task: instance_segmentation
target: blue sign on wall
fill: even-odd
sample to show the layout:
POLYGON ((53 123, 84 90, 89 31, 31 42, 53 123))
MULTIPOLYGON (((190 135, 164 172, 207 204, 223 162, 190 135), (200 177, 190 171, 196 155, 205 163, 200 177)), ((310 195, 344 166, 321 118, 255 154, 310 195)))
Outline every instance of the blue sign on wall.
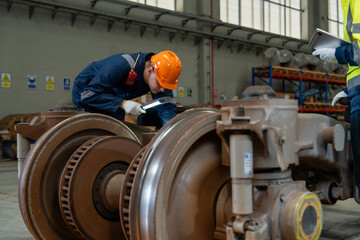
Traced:
POLYGON ((71 83, 70 78, 64 78, 63 81, 63 90, 66 91, 70 91, 71 89, 71 85, 70 87, 71 83))
POLYGON ((28 89, 36 89, 36 85, 37 79, 36 75, 27 75, 27 81, 28 89))

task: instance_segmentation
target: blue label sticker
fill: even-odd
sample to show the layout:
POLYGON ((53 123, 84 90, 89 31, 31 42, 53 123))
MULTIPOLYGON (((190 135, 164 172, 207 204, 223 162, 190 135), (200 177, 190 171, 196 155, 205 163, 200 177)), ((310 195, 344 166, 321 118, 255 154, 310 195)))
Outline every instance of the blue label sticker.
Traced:
POLYGON ((249 175, 253 174, 253 153, 251 152, 244 152, 243 156, 244 164, 244 173, 245 175, 249 175))
POLYGON ((71 87, 71 82, 70 78, 64 78, 63 81, 63 90, 66 91, 70 91, 71 87))
POLYGON ((36 85, 37 79, 36 75, 27 75, 27 81, 28 89, 36 89, 36 85))

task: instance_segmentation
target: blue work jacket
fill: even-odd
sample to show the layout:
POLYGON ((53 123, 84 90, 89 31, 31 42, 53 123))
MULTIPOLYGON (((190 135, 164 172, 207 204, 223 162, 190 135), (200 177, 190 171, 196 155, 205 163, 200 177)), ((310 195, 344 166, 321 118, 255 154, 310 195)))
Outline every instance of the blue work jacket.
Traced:
MULTIPOLYGON (((72 94, 73 103, 77 106, 78 109, 83 109, 88 112, 91 112, 107 114, 120 120, 124 120, 125 113, 124 110, 119 108, 124 100, 129 100, 141 96, 150 92, 150 88, 145 82, 143 77, 145 66, 145 62, 153 53, 145 54, 141 53, 135 67, 137 75, 134 85, 127 85, 126 80, 137 57, 138 53, 132 54, 117 54, 97 62, 94 62, 87 66, 75 79, 72 94)), ((156 107, 159 116, 162 120, 162 123, 165 124, 176 115, 176 104, 168 103, 156 107)), ((165 91, 157 94, 151 93, 153 99, 168 96, 173 97, 173 92, 167 89, 165 91)))

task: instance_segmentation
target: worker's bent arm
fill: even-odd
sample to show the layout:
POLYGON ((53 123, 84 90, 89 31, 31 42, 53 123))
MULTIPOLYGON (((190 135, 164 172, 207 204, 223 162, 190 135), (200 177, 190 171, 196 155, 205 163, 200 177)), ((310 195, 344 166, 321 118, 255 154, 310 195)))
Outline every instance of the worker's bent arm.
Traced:
POLYGON ((119 108, 124 100, 123 96, 119 96, 115 94, 113 89, 119 84, 122 77, 122 72, 121 66, 117 65, 107 65, 99 72, 85 88, 82 93, 80 103, 85 109, 89 109, 106 111, 115 113, 119 108))

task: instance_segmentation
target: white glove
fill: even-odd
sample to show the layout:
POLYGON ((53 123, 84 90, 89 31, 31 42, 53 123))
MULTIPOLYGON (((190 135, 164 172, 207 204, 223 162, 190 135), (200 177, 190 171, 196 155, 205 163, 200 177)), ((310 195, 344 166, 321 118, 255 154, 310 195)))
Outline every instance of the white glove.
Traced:
POLYGON ((133 101, 128 100, 123 104, 123 108, 127 114, 134 115, 140 115, 142 113, 146 113, 146 111, 145 110, 141 108, 141 104, 138 103, 133 101))
POLYGON ((322 48, 313 52, 312 55, 316 56, 319 55, 320 59, 326 61, 330 63, 335 61, 334 60, 336 59, 335 54, 336 49, 334 48, 322 48))
POLYGON ((338 93, 337 93, 333 99, 332 102, 332 106, 334 106, 338 100, 344 97, 345 97, 349 96, 343 91, 342 91, 338 93))

